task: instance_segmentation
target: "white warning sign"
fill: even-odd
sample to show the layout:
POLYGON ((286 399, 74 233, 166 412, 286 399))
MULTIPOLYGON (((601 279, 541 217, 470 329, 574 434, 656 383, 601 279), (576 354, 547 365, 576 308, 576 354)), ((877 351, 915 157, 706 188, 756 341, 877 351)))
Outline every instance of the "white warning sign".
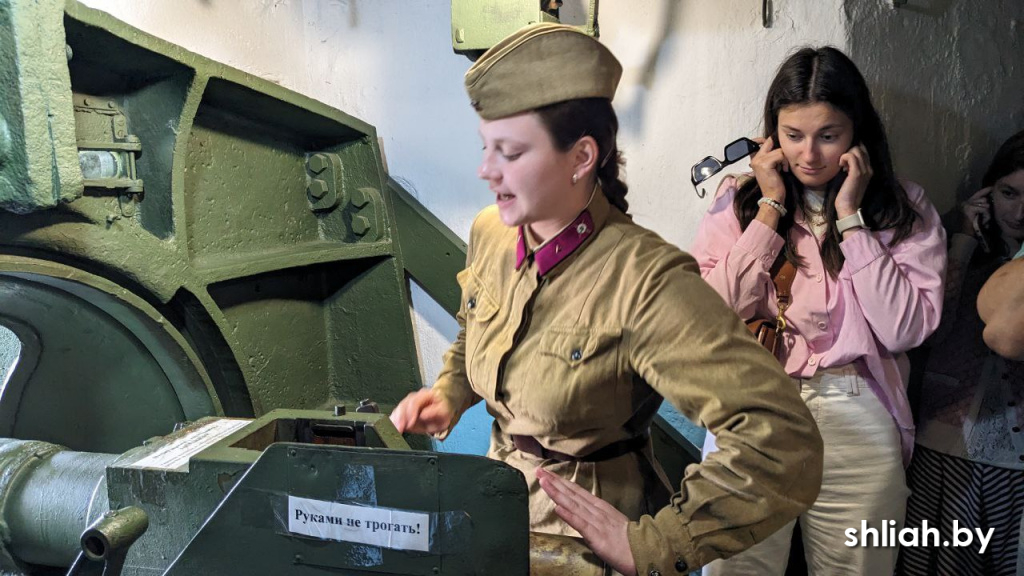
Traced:
POLYGON ((289 496, 289 517, 288 528, 291 533, 322 539, 357 543, 402 550, 414 550, 427 552, 429 548, 429 514, 373 507, 356 506, 289 496))

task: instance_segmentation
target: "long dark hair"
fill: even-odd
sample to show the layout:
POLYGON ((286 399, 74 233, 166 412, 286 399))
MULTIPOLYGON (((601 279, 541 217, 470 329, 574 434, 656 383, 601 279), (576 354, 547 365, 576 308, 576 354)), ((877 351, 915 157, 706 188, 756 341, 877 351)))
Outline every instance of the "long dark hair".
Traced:
MULTIPOLYGON (((854 131, 853 144, 864 144, 868 152, 873 172, 861 206, 862 216, 872 229, 896 229, 890 245, 894 245, 911 235, 917 215, 905 191, 894 175, 889 147, 883 124, 871 101, 870 92, 863 77, 853 62, 842 52, 832 47, 813 48, 805 47, 788 58, 780 67, 769 89, 764 108, 764 136, 773 138, 779 146, 778 119, 780 111, 786 106, 827 103, 851 119, 854 131)), ((834 200, 841 184, 834 180, 828 188, 824 207, 827 230, 821 244, 821 254, 824 266, 833 278, 837 277, 845 259, 839 246, 842 239, 835 223, 837 217, 834 200)), ((795 265, 802 266, 803 261, 797 253, 789 232, 793 225, 797 205, 806 213, 801 183, 790 173, 782 172, 787 191, 785 201, 788 214, 779 221, 778 232, 786 241, 784 256, 795 265)), ((755 178, 740 185, 733 207, 744 231, 756 215, 761 192, 755 178)))
MULTIPOLYGON (((999 180, 1019 170, 1024 169, 1024 130, 1008 138, 1000 147, 996 153, 982 179, 982 188, 991 187, 999 180)), ((1009 255, 993 210, 992 217, 988 223, 982 226, 981 232, 989 246, 993 251, 992 256, 999 259, 1009 255)))
POLYGON ((596 174, 600 182, 603 192, 611 204, 628 215, 628 202, 626 198, 628 187, 619 177, 620 167, 625 164, 617 145, 618 120, 610 101, 605 98, 586 98, 561 102, 542 107, 535 111, 551 136, 556 149, 565 153, 583 136, 592 136, 598 144, 599 156, 596 174))

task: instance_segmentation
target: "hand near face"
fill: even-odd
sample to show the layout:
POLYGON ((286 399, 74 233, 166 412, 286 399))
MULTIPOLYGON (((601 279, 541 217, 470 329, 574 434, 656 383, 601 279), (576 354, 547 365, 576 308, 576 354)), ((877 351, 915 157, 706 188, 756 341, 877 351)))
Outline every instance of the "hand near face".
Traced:
POLYGON ((750 164, 763 196, 784 204, 786 192, 785 186, 781 177, 781 171, 789 171, 789 165, 781 148, 775 147, 773 138, 758 139, 761 144, 761 148, 751 160, 750 164))
POLYGON ((861 144, 854 147, 840 157, 839 163, 841 168, 847 175, 839 191, 835 201, 837 215, 840 219, 853 214, 860 208, 866 191, 872 177, 873 173, 868 152, 865 146, 861 144))
POLYGON ((622 574, 636 574, 636 567, 629 544, 626 531, 629 521, 627 517, 611 505, 576 485, 542 469, 537 469, 537 478, 542 488, 556 505, 555 513, 565 522, 580 533, 588 547, 611 567, 622 574))
POLYGON ((965 201, 961 207, 961 232, 968 235, 977 235, 981 233, 981 227, 989 222, 991 218, 991 201, 990 197, 991 187, 987 187, 978 191, 965 201))
POLYGON ((390 415, 390 419, 400 433, 437 434, 448 429, 454 417, 454 410, 443 397, 432 389, 424 388, 408 395, 399 403, 390 415))

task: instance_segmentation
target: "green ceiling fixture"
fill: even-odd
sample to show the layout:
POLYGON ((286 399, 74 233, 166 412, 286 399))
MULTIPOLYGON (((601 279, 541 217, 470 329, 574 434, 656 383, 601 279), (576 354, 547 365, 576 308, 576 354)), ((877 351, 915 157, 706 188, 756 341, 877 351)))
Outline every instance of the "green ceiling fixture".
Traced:
MULTIPOLYGON (((485 51, 513 32, 530 24, 550 22, 558 22, 563 1, 559 0, 451 0, 451 29, 453 50, 459 54, 463 54, 474 60, 485 51)), ((586 0, 587 4, 586 22, 579 27, 590 36, 599 36, 598 19, 598 0, 586 0)))

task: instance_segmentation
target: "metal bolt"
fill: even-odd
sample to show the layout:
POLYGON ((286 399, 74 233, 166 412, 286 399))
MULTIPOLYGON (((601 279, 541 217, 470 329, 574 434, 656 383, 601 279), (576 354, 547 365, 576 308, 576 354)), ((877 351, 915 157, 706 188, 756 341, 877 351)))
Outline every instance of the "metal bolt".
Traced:
POLYGON ((73 51, 70 45, 66 44, 65 46, 66 54, 67 61, 71 61, 73 57, 73 51))
POLYGON ((353 207, 361 209, 370 202, 370 195, 366 189, 362 188, 358 188, 351 193, 350 197, 350 201, 353 207))
POLYGON ((376 402, 372 401, 368 398, 360 401, 356 411, 360 413, 379 413, 380 411, 379 407, 376 402))
POLYGON ((110 109, 115 109, 116 107, 116 106, 115 102, 111 101, 108 101, 107 103, 107 107, 110 109))
POLYGON ((357 215, 352 218, 352 229, 354 234, 361 237, 367 234, 371 228, 371 223, 367 217, 359 215, 357 215))
POLYGON ((464 28, 457 28, 456 33, 456 42, 459 43, 464 43, 465 41, 465 32, 464 28))
POLYGON ((297 455, 297 450, 295 449, 289 449, 288 454, 291 457, 296 457, 297 455))
POLYGON ((330 161, 326 154, 318 153, 310 157, 306 165, 313 174, 319 174, 325 170, 330 166, 330 161))
POLYGON ((328 191, 328 186, 325 181, 318 179, 313 179, 307 186, 307 193, 311 200, 312 201, 321 199, 328 191))
POLYGON ((335 405, 334 408, 334 416, 342 416, 346 415, 346 407, 343 403, 339 405, 335 405))

